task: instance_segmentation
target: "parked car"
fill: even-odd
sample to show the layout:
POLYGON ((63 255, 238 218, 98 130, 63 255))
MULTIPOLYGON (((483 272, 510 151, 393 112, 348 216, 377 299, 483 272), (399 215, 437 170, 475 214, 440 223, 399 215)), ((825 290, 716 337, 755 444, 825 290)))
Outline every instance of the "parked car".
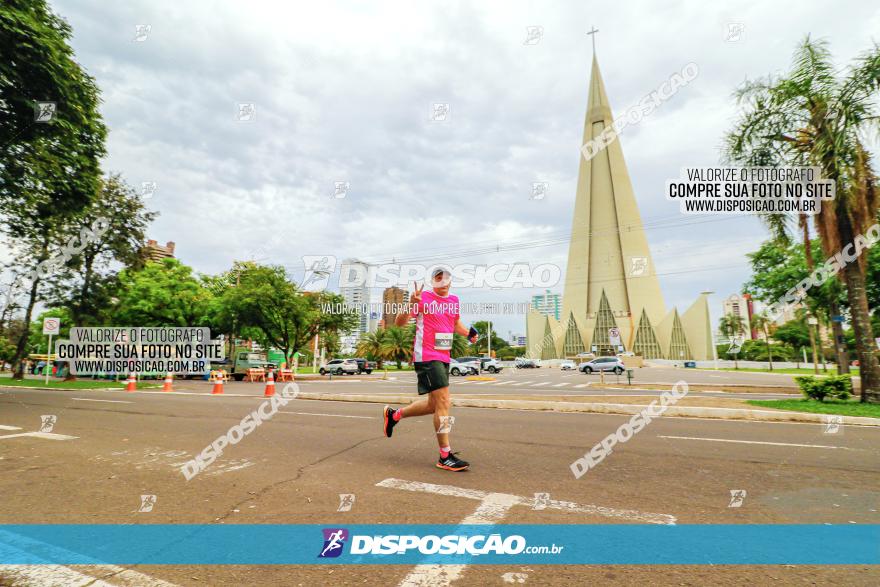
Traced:
POLYGON ((560 364, 560 369, 563 370, 571 370, 576 369, 576 365, 574 361, 570 360, 563 360, 560 364))
POLYGON ((321 366, 318 372, 322 375, 329 373, 337 375, 348 374, 355 374, 359 372, 358 364, 355 359, 334 359, 321 366))
POLYGON ((459 357, 458 360, 465 362, 476 362, 480 371, 487 371, 491 373, 496 373, 501 371, 503 367, 495 358, 487 357, 459 357))
POLYGON ((358 369, 358 373, 363 373, 370 374, 373 370, 377 368, 377 362, 369 361, 364 358, 356 358, 354 359, 357 363, 358 369))
POLYGON ((591 360, 597 357, 596 356, 595 354, 591 352, 581 352, 576 355, 576 358, 580 359, 591 360))
POLYGON ((540 368, 540 365, 538 361, 531 359, 517 359, 515 362, 515 368, 540 368))
POLYGON ((584 373, 589 374, 595 371, 612 371, 617 374, 623 373, 625 370, 625 366, 619 357, 602 357, 578 364, 578 370, 584 373))
POLYGON ((456 376, 474 374, 479 374, 479 363, 472 361, 466 361, 462 359, 458 359, 452 358, 450 361, 450 374, 456 376))

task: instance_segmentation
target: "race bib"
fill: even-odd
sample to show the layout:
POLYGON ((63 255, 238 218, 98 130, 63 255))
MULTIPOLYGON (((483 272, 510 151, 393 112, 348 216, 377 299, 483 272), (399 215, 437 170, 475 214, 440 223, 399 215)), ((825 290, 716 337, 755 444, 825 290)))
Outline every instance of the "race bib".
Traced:
POLYGON ((434 346, 435 350, 451 350, 452 346, 453 338, 453 333, 435 333, 434 346))

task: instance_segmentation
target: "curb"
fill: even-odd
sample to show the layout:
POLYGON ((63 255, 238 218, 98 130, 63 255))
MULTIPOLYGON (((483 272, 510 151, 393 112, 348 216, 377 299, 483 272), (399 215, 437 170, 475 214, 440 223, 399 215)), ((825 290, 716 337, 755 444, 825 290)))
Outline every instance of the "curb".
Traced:
MULTIPOLYGON (((452 406, 464 407, 548 411, 571 413, 595 413, 625 415, 633 415, 645 409, 647 405, 599 403, 579 403, 548 401, 516 400, 499 400, 468 398, 457 398, 452 396, 452 406)), ((825 424, 828 414, 822 414, 776 410, 755 410, 736 408, 724 408, 669 405, 662 416, 666 417, 672 416, 735 420, 778 422, 793 422, 825 424)), ((389 403, 410 404, 418 399, 407 395, 329 394, 313 392, 301 392, 297 397, 302 399, 372 403, 389 403)), ((842 416, 842 424, 880 427, 880 418, 849 416, 842 416)))
MULTIPOLYGON (((59 391, 73 391, 80 392, 103 391, 123 391, 125 387, 101 388, 71 388, 49 387, 19 386, 0 385, 0 389, 21 390, 59 391)), ((150 387, 138 388, 137 391, 153 389, 161 389, 161 385, 155 385, 150 387)))

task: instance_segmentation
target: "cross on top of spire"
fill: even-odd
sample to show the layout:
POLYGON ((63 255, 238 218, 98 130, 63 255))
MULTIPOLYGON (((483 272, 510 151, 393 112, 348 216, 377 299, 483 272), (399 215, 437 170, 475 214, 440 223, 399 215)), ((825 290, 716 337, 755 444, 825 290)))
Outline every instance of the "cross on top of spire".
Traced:
POLYGON ((599 32, 600 31, 593 26, 591 30, 586 33, 586 34, 591 35, 593 52, 595 53, 596 48, 595 45, 595 34, 599 32))

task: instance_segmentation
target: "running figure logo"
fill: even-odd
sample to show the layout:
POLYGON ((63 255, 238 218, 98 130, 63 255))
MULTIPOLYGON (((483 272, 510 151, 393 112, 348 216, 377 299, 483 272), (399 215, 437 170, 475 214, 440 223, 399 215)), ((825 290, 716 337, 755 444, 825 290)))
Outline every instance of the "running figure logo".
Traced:
POLYGON ((321 552, 318 556, 320 558, 333 558, 338 557, 342 554, 345 542, 349 536, 348 530, 343 528, 332 528, 328 529, 323 529, 324 539, 323 548, 321 552))
POLYGON ((738 508, 742 506, 747 495, 747 490, 740 490, 734 489, 729 491, 731 496, 728 508, 738 508))
POLYGON ((41 421, 40 432, 47 433, 51 433, 57 421, 57 417, 54 415, 41 415, 41 421))

